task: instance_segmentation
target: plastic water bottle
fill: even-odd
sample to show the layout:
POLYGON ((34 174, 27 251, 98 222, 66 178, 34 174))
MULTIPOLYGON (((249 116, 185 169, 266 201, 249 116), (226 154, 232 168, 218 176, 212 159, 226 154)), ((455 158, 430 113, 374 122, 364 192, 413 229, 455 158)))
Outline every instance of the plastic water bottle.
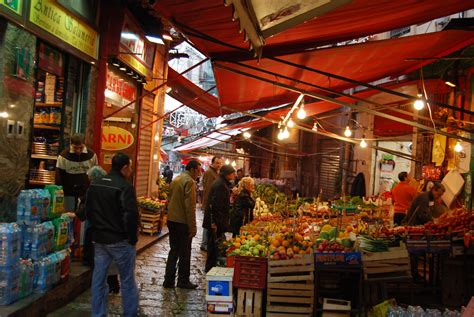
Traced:
POLYGON ((28 296, 32 293, 33 289, 34 269, 33 263, 29 260, 21 260, 20 262, 20 266, 19 289, 19 298, 23 298, 28 296))
POLYGON ((17 265, 10 268, 0 268, 0 305, 8 305, 18 299, 19 293, 19 266, 17 265))
POLYGON ((19 227, 16 223, 2 223, 0 226, 0 267, 5 267, 7 268, 17 263, 20 257, 21 247, 21 231, 19 227))

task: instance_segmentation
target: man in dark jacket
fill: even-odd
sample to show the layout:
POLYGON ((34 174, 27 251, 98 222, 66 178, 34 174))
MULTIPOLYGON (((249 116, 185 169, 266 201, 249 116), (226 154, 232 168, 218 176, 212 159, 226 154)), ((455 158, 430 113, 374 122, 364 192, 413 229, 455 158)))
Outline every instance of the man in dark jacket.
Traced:
POLYGON ((108 269, 113 260, 119 269, 121 285, 122 304, 125 316, 136 316, 138 312, 138 291, 135 280, 135 259, 136 253, 135 246, 137 242, 138 210, 135 191, 132 185, 126 180, 132 175, 132 164, 130 159, 126 154, 118 153, 112 159, 112 169, 109 174, 93 182, 89 188, 86 198, 86 212, 92 228, 92 238, 95 248, 94 267, 92 285, 92 316, 106 316, 108 304, 108 287, 106 281, 108 269))
POLYGON ((217 240, 223 238, 225 232, 230 230, 229 223, 230 202, 231 190, 235 176, 235 169, 229 165, 224 165, 220 170, 220 176, 212 185, 210 190, 207 207, 205 211, 203 226, 204 228, 208 229, 208 251, 205 269, 207 273, 212 267, 216 266, 218 253, 217 244, 217 240))

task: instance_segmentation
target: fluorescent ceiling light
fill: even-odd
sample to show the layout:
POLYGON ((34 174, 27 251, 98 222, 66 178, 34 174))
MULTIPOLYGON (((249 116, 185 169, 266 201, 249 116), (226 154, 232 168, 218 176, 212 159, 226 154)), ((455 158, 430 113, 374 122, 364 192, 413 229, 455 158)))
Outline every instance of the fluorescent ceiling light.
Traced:
POLYGON ((122 33, 121 32, 121 37, 125 39, 138 39, 137 35, 132 33, 126 32, 122 33))
POLYGON ((163 45, 165 44, 162 38, 157 36, 150 35, 146 35, 147 40, 151 42, 156 44, 163 45))

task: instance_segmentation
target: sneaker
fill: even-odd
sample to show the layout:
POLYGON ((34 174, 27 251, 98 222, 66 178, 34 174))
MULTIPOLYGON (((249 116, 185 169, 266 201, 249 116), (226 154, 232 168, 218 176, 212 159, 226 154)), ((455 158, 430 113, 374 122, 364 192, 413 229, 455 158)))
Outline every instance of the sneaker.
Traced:
POLYGON ((174 283, 170 283, 164 282, 163 285, 164 288, 171 289, 175 288, 175 287, 174 283))
POLYGON ((190 282, 186 282, 188 283, 178 283, 177 286, 178 288, 187 289, 195 289, 199 286, 190 282))

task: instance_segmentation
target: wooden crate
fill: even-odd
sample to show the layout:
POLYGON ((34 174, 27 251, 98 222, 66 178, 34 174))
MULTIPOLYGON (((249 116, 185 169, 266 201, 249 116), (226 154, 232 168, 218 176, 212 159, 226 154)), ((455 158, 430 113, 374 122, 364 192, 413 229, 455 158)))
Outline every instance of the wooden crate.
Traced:
POLYGON ((372 253, 367 252, 363 252, 362 258, 364 273, 364 280, 385 279, 411 278, 411 270, 409 254, 405 245, 402 243, 400 247, 389 248, 389 251, 372 253))
POLYGON ((238 288, 237 305, 237 311, 236 316, 243 317, 258 317, 262 316, 262 295, 263 291, 261 290, 250 289, 246 289, 238 288))
POLYGON ((140 208, 140 224, 141 232, 153 235, 158 233, 161 231, 163 218, 163 211, 157 212, 151 212, 146 209, 142 208, 140 208))
POLYGON ((267 304, 266 309, 268 317, 297 316, 312 316, 314 307, 314 255, 305 255, 300 258, 287 260, 271 260, 268 262, 267 293, 267 304))

